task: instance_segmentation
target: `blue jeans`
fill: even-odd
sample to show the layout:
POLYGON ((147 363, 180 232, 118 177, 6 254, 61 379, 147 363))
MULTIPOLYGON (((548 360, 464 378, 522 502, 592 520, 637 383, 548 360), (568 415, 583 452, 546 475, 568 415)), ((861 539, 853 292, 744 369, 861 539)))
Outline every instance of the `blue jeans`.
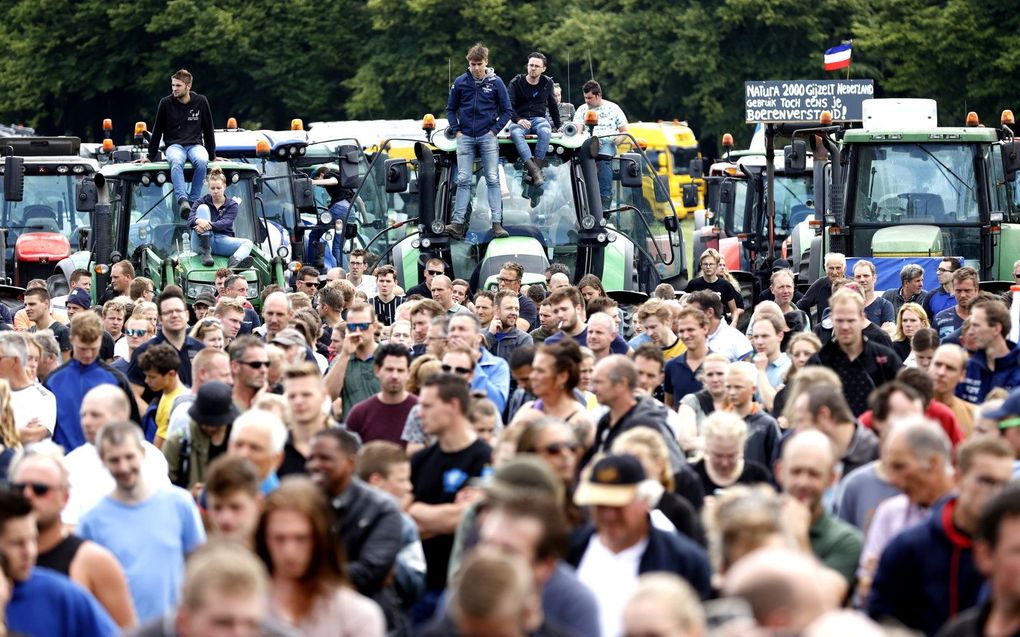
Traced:
POLYGON ((613 179, 612 159, 616 154, 616 145, 614 141, 604 138, 599 140, 600 145, 599 152, 599 160, 597 160, 597 170, 600 194, 603 202, 608 202, 612 199, 613 179), (608 159, 601 159, 606 156, 608 159))
MULTIPOLYGON (((211 251, 212 255, 232 257, 236 261, 246 258, 250 253, 253 247, 252 241, 217 233, 213 231, 206 232, 212 235, 211 251)), ((207 205, 203 204, 196 209, 196 219, 211 221, 210 211, 207 205)), ((192 250, 197 252, 199 248, 199 233, 193 230, 191 240, 192 250)))
POLYGON ((174 190, 175 202, 185 199, 192 203, 200 198, 206 174, 209 157, 206 148, 201 145, 193 145, 185 147, 178 144, 172 144, 165 149, 165 156, 170 166, 171 179, 174 190), (190 161, 193 167, 193 175, 191 181, 191 193, 187 193, 184 175, 184 165, 186 161, 190 161))
POLYGON ((476 154, 480 155, 485 180, 487 187, 488 200, 492 223, 502 222, 502 206, 498 170, 499 161, 498 140, 494 134, 488 133, 480 137, 471 137, 462 134, 457 139, 457 189, 453 214, 451 219, 451 223, 464 223, 467 207, 470 197, 474 163, 476 154))
MULTIPOLYGON (((342 232, 337 232, 335 226, 337 220, 343 221, 345 228, 348 221, 350 207, 350 203, 344 200, 333 204, 329 208, 334 226, 331 252, 336 266, 344 267, 344 258, 343 251, 344 237, 342 232)), ((316 262, 318 244, 327 230, 323 228, 317 228, 310 231, 308 235, 306 250, 306 263, 311 264, 316 262)))
POLYGON ((540 160, 544 158, 547 153, 552 130, 550 123, 545 117, 536 117, 528 119, 531 125, 531 129, 525 129, 517 123, 512 123, 509 129, 510 135, 521 159, 526 162, 533 157, 531 150, 524 138, 525 134, 536 134, 538 138, 535 148, 534 157, 540 160))

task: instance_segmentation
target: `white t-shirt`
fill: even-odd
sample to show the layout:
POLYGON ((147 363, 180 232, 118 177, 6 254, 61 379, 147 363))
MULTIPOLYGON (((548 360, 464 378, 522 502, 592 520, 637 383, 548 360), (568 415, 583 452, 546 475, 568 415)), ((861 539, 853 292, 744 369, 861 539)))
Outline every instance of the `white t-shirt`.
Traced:
POLYGON ((367 295, 368 299, 375 297, 378 293, 376 278, 374 275, 363 274, 362 277, 361 282, 355 289, 362 291, 367 295))
POLYGON ((638 582, 640 561, 648 543, 647 538, 635 545, 618 553, 613 553, 600 540, 596 532, 591 538, 578 566, 577 578, 592 590, 599 605, 602 633, 608 637, 615 637, 621 634, 622 611, 627 601, 636 588, 638 582))
POLYGON ((594 135, 598 136, 618 133, 621 126, 626 126, 628 123, 627 119, 621 108, 616 103, 603 99, 601 106, 594 108, 590 108, 586 103, 579 106, 573 118, 574 123, 583 127, 586 113, 591 110, 597 113, 598 117, 598 123, 594 128, 594 135))
POLYGON ((751 354, 753 349, 748 338, 737 329, 722 321, 716 331, 708 336, 707 342, 709 350, 725 355, 732 361, 741 360, 751 354))
POLYGON ((127 337, 123 336, 115 342, 114 351, 114 358, 120 358, 126 360, 130 360, 130 349, 127 337))
POLYGON ((12 392, 12 407, 14 415, 16 428, 21 428, 25 426, 33 419, 38 418, 41 424, 47 428, 52 436, 55 427, 56 413, 56 402, 54 394, 41 384, 37 382, 20 390, 12 392))
MULTIPOLYGON (((94 445, 86 442, 65 456, 64 462, 67 469, 70 488, 68 501, 63 510, 61 518, 64 524, 75 527, 83 515, 116 488, 115 480, 103 464, 94 445)), ((149 442, 143 442, 144 456, 141 469, 143 478, 147 483, 159 489, 170 486, 167 462, 161 451, 149 442)))

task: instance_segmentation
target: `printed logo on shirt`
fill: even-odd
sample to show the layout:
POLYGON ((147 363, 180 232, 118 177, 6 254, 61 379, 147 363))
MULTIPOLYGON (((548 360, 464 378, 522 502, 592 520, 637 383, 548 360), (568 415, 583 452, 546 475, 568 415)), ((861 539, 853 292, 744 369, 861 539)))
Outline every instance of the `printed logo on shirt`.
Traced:
POLYGON ((445 493, 455 493, 459 491, 462 486, 466 481, 468 477, 467 473, 457 468, 453 468, 443 473, 443 484, 445 493))
POLYGON ((196 108, 188 109, 188 113, 187 117, 188 121, 198 121, 200 118, 200 111, 196 108))

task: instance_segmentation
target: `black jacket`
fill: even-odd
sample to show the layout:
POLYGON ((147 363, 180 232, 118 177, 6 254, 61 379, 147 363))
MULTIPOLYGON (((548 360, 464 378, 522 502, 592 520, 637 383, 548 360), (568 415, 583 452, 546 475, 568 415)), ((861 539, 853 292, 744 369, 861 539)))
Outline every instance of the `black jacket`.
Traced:
POLYGON ((179 144, 183 146, 204 145, 211 161, 216 157, 216 151, 213 120, 208 100, 202 95, 191 91, 188 104, 184 104, 171 95, 162 98, 159 103, 148 150, 149 161, 157 161, 160 141, 164 140, 164 146, 168 147, 173 144, 179 144))
POLYGON ((854 361, 850 361, 835 339, 823 345, 822 349, 809 359, 808 365, 823 365, 838 373, 843 383, 843 390, 853 414, 858 417, 868 409, 868 397, 871 391, 886 382, 894 379, 902 364, 900 357, 891 349, 864 337, 863 351, 854 361))
POLYGON ((527 80, 525 75, 517 75, 511 81, 508 88, 512 112, 512 123, 524 118, 546 117, 547 111, 552 120, 553 129, 558 129, 561 125, 559 108, 555 101, 553 90, 554 80, 543 74, 536 85, 531 85, 527 80))
MULTIPOLYGON (((693 541, 678 533, 662 531, 654 527, 648 519, 648 543, 640 560, 638 574, 660 571, 674 573, 686 580, 702 599, 707 599, 711 593, 710 575, 711 571, 706 552, 693 541)), ((595 532, 594 526, 588 526, 579 533, 569 552, 566 560, 576 568, 580 563, 595 532)))
POLYGON ((395 564, 396 557, 402 546, 402 522, 400 512, 395 502, 387 495, 374 489, 358 479, 353 479, 348 488, 332 501, 339 535, 344 544, 348 563, 348 576, 353 586, 363 595, 374 598, 381 590, 384 582, 395 564))
POLYGON ((598 453, 607 453, 618 436, 624 432, 639 426, 644 426, 656 429, 662 434, 670 455, 671 469, 675 472, 685 463, 685 459, 677 441, 667 424, 667 408, 660 402, 648 396, 637 396, 635 405, 615 425, 611 426, 611 413, 606 413, 598 422, 593 445, 584 457, 582 465, 586 464, 598 453))

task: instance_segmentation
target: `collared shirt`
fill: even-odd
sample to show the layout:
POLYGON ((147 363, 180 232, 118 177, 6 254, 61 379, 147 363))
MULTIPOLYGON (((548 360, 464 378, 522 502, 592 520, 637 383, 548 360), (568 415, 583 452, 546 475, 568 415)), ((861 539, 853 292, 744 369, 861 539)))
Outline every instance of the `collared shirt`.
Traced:
POLYGON ((894 379, 903 362, 893 350, 878 344, 863 336, 863 350, 852 362, 835 339, 829 341, 807 361, 809 365, 824 365, 836 372, 843 382, 843 392, 854 415, 858 417, 867 410, 870 392, 885 382, 894 379))
POLYGON ((341 396, 343 412, 341 420, 345 420, 347 414, 354 405, 374 395, 380 391, 380 382, 374 372, 374 356, 379 346, 365 359, 360 359, 356 353, 348 359, 341 396))
MULTIPOLYGON (((186 335, 182 348, 178 350, 180 362, 178 369, 178 377, 185 386, 192 387, 192 361, 199 351, 205 348, 204 343, 186 335)), ((144 386, 144 373, 138 365, 139 358, 148 348, 161 343, 170 343, 161 329, 155 337, 138 346, 132 355, 127 374, 128 380, 134 385, 144 386)))
POLYGON ((922 290, 907 299, 903 298, 902 287, 885 291, 881 296, 892 304, 894 311, 898 313, 899 309, 906 303, 915 303, 923 306, 926 296, 926 292, 922 290))
POLYGON ((481 356, 477 364, 471 385, 471 389, 484 391, 489 399, 493 401, 500 413, 504 410, 509 396, 510 376, 508 361, 494 355, 482 347, 481 356))
POLYGON ((765 372, 767 379, 773 388, 777 388, 785 382, 786 375, 792 365, 792 361, 786 353, 780 353, 776 360, 768 363, 765 372))
POLYGON ((696 369, 692 370, 687 363, 687 351, 667 362, 664 371, 665 376, 664 385, 664 391, 672 396, 673 404, 667 406, 673 409, 677 409, 681 399, 687 395, 701 390, 704 386, 697 376, 703 367, 703 361, 696 369))
POLYGON ((843 521, 831 516, 823 509, 821 515, 809 528, 809 540, 812 552, 824 565, 840 573, 852 587, 855 578, 855 571, 862 551, 863 539, 860 531, 843 521))
POLYGON ((751 343, 745 335, 722 320, 714 333, 708 334, 708 346, 711 351, 720 353, 726 356, 732 361, 744 360, 753 353, 753 349, 751 343))

